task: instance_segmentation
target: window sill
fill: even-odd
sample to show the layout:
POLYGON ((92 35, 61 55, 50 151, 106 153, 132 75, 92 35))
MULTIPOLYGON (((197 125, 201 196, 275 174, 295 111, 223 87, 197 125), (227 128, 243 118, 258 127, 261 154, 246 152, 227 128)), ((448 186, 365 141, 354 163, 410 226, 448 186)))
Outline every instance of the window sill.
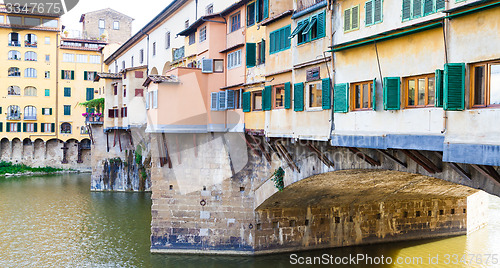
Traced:
POLYGON ((320 40, 326 37, 327 36, 323 36, 323 37, 313 39, 306 42, 304 42, 299 44, 298 43, 296 47, 300 47, 307 44, 320 40))
POLYGON ((309 112, 314 112, 323 111, 322 107, 316 107, 312 108, 306 108, 306 110, 304 111, 309 112))
POLYGON ((351 110, 351 112, 361 112, 370 111, 374 111, 373 108, 362 108, 364 109, 359 109, 351 110))
POLYGON ((429 106, 407 106, 402 109, 417 109, 432 108, 441 108, 443 107, 429 106))
POLYGON ((488 106, 475 106, 468 108, 471 110, 486 109, 500 109, 500 105, 490 105, 488 106))

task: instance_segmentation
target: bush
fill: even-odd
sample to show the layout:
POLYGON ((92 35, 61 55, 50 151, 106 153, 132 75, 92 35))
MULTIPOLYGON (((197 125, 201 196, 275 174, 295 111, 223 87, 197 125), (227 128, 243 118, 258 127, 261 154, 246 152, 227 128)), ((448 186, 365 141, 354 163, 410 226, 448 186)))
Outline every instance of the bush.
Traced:
POLYGON ((59 171, 61 171, 64 169, 49 167, 35 167, 35 168, 27 166, 23 164, 13 164, 9 162, 1 161, 0 164, 0 175, 3 175, 7 173, 14 174, 18 173, 33 172, 42 172, 51 173, 59 171))

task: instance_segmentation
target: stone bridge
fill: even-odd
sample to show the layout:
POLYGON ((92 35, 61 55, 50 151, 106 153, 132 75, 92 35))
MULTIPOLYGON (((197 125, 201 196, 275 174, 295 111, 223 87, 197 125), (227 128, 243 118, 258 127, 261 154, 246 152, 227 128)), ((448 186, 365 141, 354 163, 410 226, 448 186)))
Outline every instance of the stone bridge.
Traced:
POLYGON ((332 247, 465 234, 481 227, 485 222, 488 196, 485 192, 500 196, 498 167, 443 162, 441 152, 398 149, 381 150, 350 147, 335 147, 326 142, 279 139, 268 139, 258 136, 234 134, 210 134, 152 134, 151 150, 153 154, 152 171, 152 252, 171 253, 240 254, 259 254, 332 247), (280 167, 285 171, 282 191, 278 191, 272 174, 280 167))

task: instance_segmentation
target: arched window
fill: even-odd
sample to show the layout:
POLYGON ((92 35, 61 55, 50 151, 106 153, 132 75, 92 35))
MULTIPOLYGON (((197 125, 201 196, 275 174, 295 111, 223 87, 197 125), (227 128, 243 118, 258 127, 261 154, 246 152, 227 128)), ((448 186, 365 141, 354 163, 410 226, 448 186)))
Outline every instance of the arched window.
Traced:
POLYGON ((37 53, 32 51, 27 51, 25 54, 25 61, 37 61, 37 53))
POLYGON ((21 60, 21 56, 20 52, 15 50, 10 50, 12 51, 9 51, 8 55, 8 59, 11 60, 21 60))
POLYGON ((7 110, 7 120, 20 120, 20 110, 19 106, 15 105, 10 105, 7 110))
POLYGON ((32 106, 26 106, 24 109, 24 120, 37 120, 37 111, 36 107, 32 106))
POLYGON ((13 96, 19 96, 21 95, 20 91, 20 87, 18 86, 9 86, 8 89, 8 95, 13 96))
POLYGON ((19 68, 15 67, 12 67, 8 69, 8 76, 11 77, 20 77, 20 72, 19 68))
POLYGON ((9 41, 8 45, 11 46, 20 46, 20 40, 19 33, 10 33, 9 36, 9 41))
POLYGON ((71 134, 71 124, 69 123, 62 123, 61 126, 60 132, 63 134, 71 134))
POLYGON ((32 86, 27 86, 29 87, 25 87, 24 92, 24 96, 37 96, 37 90, 36 88, 32 86))
POLYGON ((25 37, 25 46, 28 47, 37 47, 37 36, 34 34, 26 34, 25 37))
POLYGON ((25 72, 24 77, 31 78, 35 78, 37 77, 37 73, 36 69, 32 68, 29 68, 25 69, 25 72))

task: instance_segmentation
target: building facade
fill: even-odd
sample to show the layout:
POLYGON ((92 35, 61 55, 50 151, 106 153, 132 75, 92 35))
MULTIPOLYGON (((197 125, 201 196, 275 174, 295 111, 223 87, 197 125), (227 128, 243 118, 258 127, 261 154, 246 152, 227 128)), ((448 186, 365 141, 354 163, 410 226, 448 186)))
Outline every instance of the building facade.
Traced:
POLYGON ((109 8, 90 12, 81 15, 80 21, 82 24, 82 39, 102 40, 108 43, 115 43, 122 44, 128 40, 132 33, 132 23, 134 19, 126 15, 109 8))

